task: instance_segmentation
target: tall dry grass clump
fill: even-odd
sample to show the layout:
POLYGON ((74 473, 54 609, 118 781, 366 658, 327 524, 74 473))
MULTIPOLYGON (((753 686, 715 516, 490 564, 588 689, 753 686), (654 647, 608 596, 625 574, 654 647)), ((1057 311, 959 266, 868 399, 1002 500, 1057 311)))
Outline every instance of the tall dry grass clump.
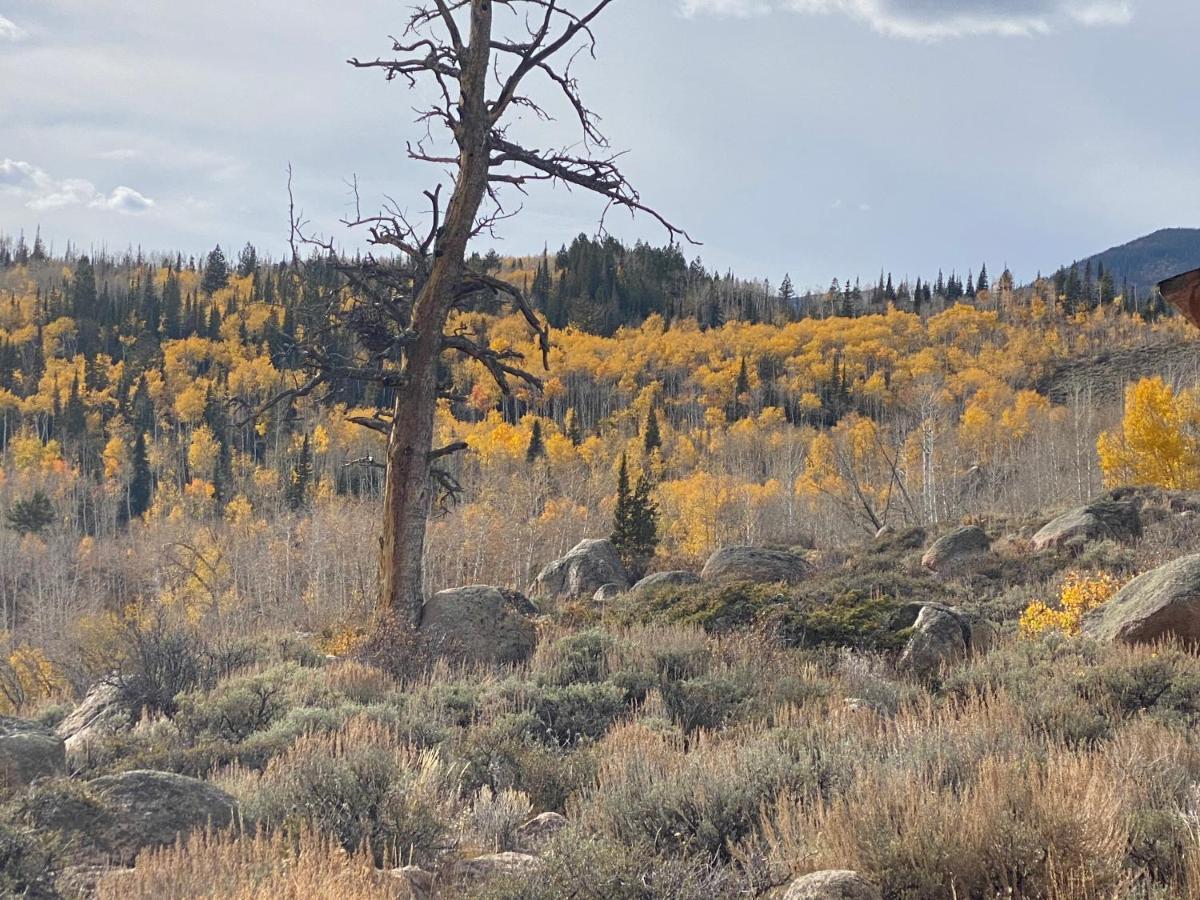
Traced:
POLYGON ((213 900, 313 900, 320 897, 347 900, 403 900, 407 897, 403 884, 375 867, 370 852, 347 852, 334 840, 307 827, 295 834, 272 832, 251 836, 234 832, 198 833, 174 846, 142 853, 134 869, 107 875, 97 884, 97 900, 183 900, 187 898, 209 898, 213 900))

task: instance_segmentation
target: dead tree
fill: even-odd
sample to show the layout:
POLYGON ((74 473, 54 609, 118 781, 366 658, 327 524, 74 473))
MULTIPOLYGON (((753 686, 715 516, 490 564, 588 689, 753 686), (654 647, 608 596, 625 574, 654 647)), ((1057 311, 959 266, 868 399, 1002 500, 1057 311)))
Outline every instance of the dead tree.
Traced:
POLYGON ((434 448, 436 409, 447 388, 439 383, 439 362, 445 353, 462 354, 483 366, 506 395, 517 382, 539 391, 541 382, 517 352, 492 348, 475 334, 445 331, 451 311, 483 295, 500 296, 525 317, 540 349, 542 368, 548 367, 549 328, 516 287, 466 265, 468 244, 514 214, 501 200, 505 190, 523 193, 536 182, 558 183, 601 196, 605 215, 614 207, 650 216, 666 229, 671 241, 688 236, 644 203, 622 174, 594 115, 582 98, 570 64, 582 53, 594 55, 593 23, 613 0, 590 0, 581 11, 572 10, 570 0, 430 0, 415 6, 402 37, 392 39, 391 53, 385 58, 348 60, 355 68, 379 70, 389 81, 400 79, 411 88, 432 89, 433 102, 417 112, 423 136, 407 145, 409 159, 435 165, 449 180, 424 193, 422 218, 409 217, 390 199, 378 215, 354 214, 343 224, 367 229, 369 244, 383 253, 343 267, 346 283, 324 309, 324 322, 306 330, 300 351, 310 379, 274 398, 268 407, 347 380, 373 384, 394 399, 389 407, 353 421, 387 436, 378 609, 403 624, 419 626, 423 602, 423 554, 427 523, 437 491, 454 493, 458 486, 443 465, 448 456, 468 449, 464 443, 434 448), (565 109, 578 132, 568 150, 540 150, 524 145, 509 126, 518 111, 548 121, 552 101, 565 109), (535 84, 547 97, 538 101, 531 92, 535 84))

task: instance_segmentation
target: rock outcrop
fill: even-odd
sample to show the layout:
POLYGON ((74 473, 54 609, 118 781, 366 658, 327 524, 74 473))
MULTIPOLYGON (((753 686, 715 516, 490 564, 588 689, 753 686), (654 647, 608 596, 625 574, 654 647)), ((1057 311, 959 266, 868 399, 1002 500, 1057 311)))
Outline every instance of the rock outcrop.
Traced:
POLYGON ((588 539, 580 542, 567 555, 548 564, 538 575, 529 591, 532 596, 553 599, 573 599, 592 596, 602 587, 609 584, 618 584, 623 590, 629 587, 629 578, 612 543, 606 539, 588 539))
POLYGON ((544 812, 519 827, 516 832, 516 841, 519 848, 529 852, 536 852, 563 830, 568 827, 568 821, 565 816, 555 812, 544 812))
POLYGON ((140 711, 131 709, 124 697, 120 687, 115 681, 100 681, 92 687, 81 702, 57 727, 56 732, 65 742, 67 753, 72 756, 85 751, 88 743, 107 734, 116 733, 131 728, 140 711))
POLYGON ((27 785, 36 778, 61 774, 66 771, 65 743, 57 734, 35 722, 9 717, 0 717, 0 787, 13 787, 27 785))
POLYGON ((69 843, 76 865, 132 865, 139 852, 150 847, 166 846, 197 829, 228 827, 237 817, 237 800, 210 783, 173 773, 147 770, 133 770, 84 782, 66 781, 48 783, 36 808, 35 823, 40 829, 60 832, 69 843))
POLYGON ((783 896, 783 900, 880 900, 880 891, 863 877, 854 871, 844 870, 829 870, 811 873, 795 880, 783 896))
POLYGON ((996 629, 987 621, 963 611, 939 604, 911 604, 904 608, 893 622, 893 627, 899 629, 911 627, 912 633, 899 660, 899 668, 921 677, 927 677, 936 673, 944 664, 960 660, 973 653, 986 652, 996 641, 996 629))
POLYGON ((452 868, 452 880, 461 885, 481 881, 500 876, 520 876, 534 874, 542 865, 541 860, 533 855, 510 851, 457 861, 452 868))
POLYGON ((631 592, 636 593, 652 590, 664 587, 672 587, 685 586, 700 583, 701 579, 694 572, 680 570, 656 573, 641 579, 631 588, 631 592))
POLYGON ((526 660, 532 653, 536 644, 536 628, 527 611, 530 607, 524 597, 489 586, 469 586, 442 591, 425 601, 420 628, 425 638, 437 652, 460 660, 490 664, 509 664, 526 660))
POLYGON ((1138 577, 1123 588, 1109 601, 1085 616, 1082 626, 1083 635, 1102 641, 1132 644, 1144 644, 1167 638, 1177 639, 1190 644, 1200 643, 1200 555, 1191 555, 1173 561, 1138 577))
POLYGON ((980 557, 989 552, 992 543, 984 530, 977 526, 965 526, 953 530, 936 540, 925 553, 921 561, 922 566, 935 572, 944 573, 952 570, 980 557))
POLYGON ((814 569, 803 557, 791 552, 757 547, 728 547, 716 551, 707 561, 700 576, 703 581, 746 581, 758 583, 772 583, 783 582, 791 584, 802 582, 814 569))
POLYGON ((625 587, 620 584, 613 583, 603 585, 597 589, 592 598, 595 603, 605 603, 610 602, 625 592, 625 587))
POLYGON ((1072 510, 1053 519, 1032 537, 1032 546, 1035 551, 1068 547, 1077 547, 1094 540, 1110 539, 1126 543, 1134 542, 1142 536, 1142 525, 1139 502, 1135 500, 1103 500, 1072 510))

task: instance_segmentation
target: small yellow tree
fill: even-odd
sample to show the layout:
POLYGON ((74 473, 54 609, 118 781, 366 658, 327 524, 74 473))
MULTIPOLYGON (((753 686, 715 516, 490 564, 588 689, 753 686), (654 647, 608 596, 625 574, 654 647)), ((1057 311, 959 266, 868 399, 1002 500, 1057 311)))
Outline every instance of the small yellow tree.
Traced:
POLYGON ((1101 467, 1106 485, 1111 487, 1134 484, 1181 490, 1200 488, 1200 399, 1193 390, 1177 394, 1160 376, 1140 380, 1127 390, 1124 418, 1119 429, 1101 434, 1097 447, 1101 467))

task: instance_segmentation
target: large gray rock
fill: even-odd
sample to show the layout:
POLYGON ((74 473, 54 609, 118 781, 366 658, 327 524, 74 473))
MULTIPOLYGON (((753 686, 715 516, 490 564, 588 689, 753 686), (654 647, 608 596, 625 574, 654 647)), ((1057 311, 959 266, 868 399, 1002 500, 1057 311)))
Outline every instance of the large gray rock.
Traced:
POLYGON ((1200 554, 1180 558, 1140 576, 1121 589, 1111 600, 1085 616, 1082 625, 1082 634, 1101 641, 1134 644, 1150 643, 1165 638, 1175 638, 1190 644, 1200 643, 1200 554))
POLYGON ((674 587, 691 585, 700 583, 701 579, 694 572, 680 570, 656 573, 645 577, 636 583, 631 590, 634 593, 652 590, 664 587, 674 587))
POLYGON ((936 673, 943 665, 963 659, 970 654, 984 652, 992 647, 996 639, 996 630, 989 622, 966 612, 939 604, 912 604, 902 609, 892 624, 896 629, 911 627, 912 633, 899 660, 899 668, 920 677, 928 677, 936 673))
POLYGON ((127 730, 132 727, 140 711, 131 709, 124 697, 119 685, 112 681, 101 681, 93 686, 81 702, 57 727, 57 734, 64 739, 67 753, 72 757, 86 752, 88 744, 105 735, 127 730))
POLYGON ((880 900, 880 890, 856 872, 847 870, 829 870, 815 872, 795 880, 784 895, 782 900, 880 900))
POLYGON ((237 802, 233 797, 209 783, 173 773, 145 770, 135 770, 92 780, 84 784, 90 799, 76 798, 61 809, 57 821, 48 823, 62 830, 75 832, 83 843, 93 845, 96 852, 124 865, 130 865, 142 849, 173 844, 178 837, 198 829, 228 827, 237 815, 237 802))
POLYGON ((595 603, 608 603, 615 599, 625 592, 625 586, 615 583, 608 583, 597 589, 592 598, 595 603))
POLYGON ((27 785, 36 778, 64 773, 66 769, 65 747, 63 740, 49 729, 34 722, 8 717, 0 717, 0 787, 13 787, 27 785))
POLYGON ((461 885, 481 881, 500 876, 528 876, 534 874, 542 865, 542 861, 533 855, 510 851, 457 861, 452 867, 452 879, 461 885))
POLYGON ((1081 545, 1093 540, 1110 539, 1127 543, 1138 540, 1142 533, 1140 505, 1136 500, 1124 501, 1105 500, 1072 510, 1053 519, 1037 532, 1031 540, 1034 551, 1081 545))
POLYGON ((935 572, 946 572, 954 569, 985 554, 990 550, 991 542, 985 531, 977 526, 964 526, 947 533, 934 542, 921 559, 921 565, 935 572))
POLYGON ((580 542, 565 556, 548 564, 538 575, 530 589, 531 596, 555 599, 572 599, 593 596, 600 587, 609 584, 616 584, 627 590, 630 580, 613 545, 606 539, 587 539, 580 542))
POLYGON ((555 812, 544 812, 523 824, 516 831, 516 841, 519 848, 526 851, 535 852, 561 832, 568 827, 569 823, 565 816, 555 812))
POLYGON ((490 586, 469 586, 438 592, 425 603, 420 627, 424 637, 438 652, 465 661, 493 664, 508 664, 523 661, 531 655, 536 645, 536 628, 525 607, 512 595, 490 586))
POLYGON ((794 584, 801 582, 812 572, 813 567, 802 557, 791 552, 755 547, 725 547, 715 552, 707 561, 700 576, 705 581, 746 581, 758 583, 770 583, 783 582, 794 584))

